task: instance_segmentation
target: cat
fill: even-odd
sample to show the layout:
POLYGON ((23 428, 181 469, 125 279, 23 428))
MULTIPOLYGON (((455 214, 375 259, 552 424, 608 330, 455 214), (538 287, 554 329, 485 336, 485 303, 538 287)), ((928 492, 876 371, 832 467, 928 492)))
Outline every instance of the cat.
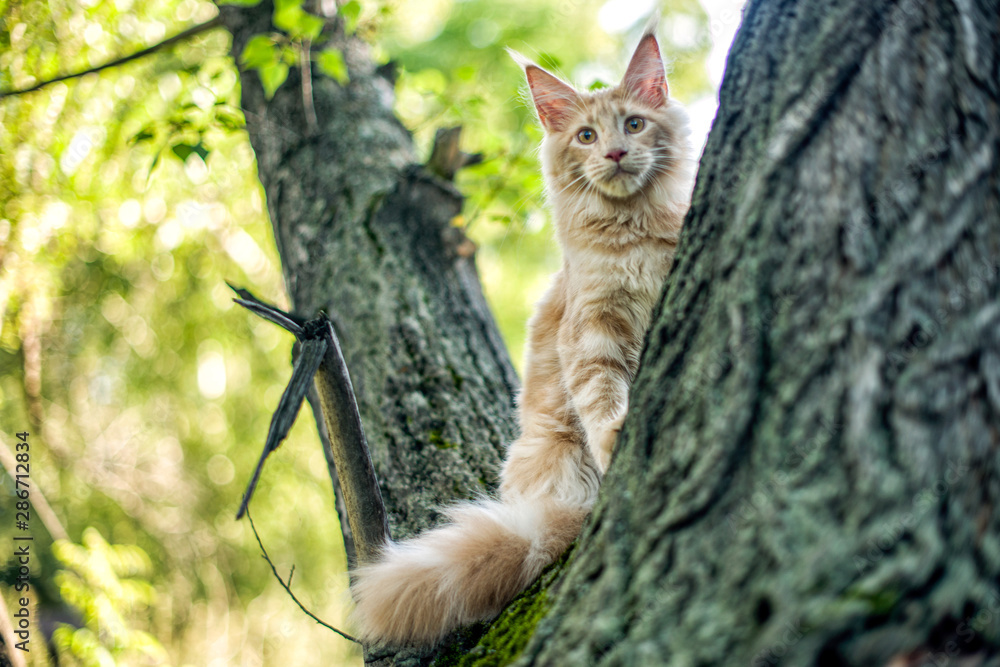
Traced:
POLYGON ((573 542, 595 500, 628 407, 628 395, 652 312, 672 263, 690 198, 692 181, 685 111, 669 96, 663 63, 652 27, 641 38, 619 86, 583 93, 518 54, 510 52, 523 68, 544 134, 540 159, 564 263, 530 320, 523 389, 519 399, 520 437, 510 445, 502 471, 498 498, 461 503, 445 511, 450 522, 405 542, 387 544, 379 559, 353 571, 354 619, 362 639, 432 646, 460 625, 492 618, 573 542))

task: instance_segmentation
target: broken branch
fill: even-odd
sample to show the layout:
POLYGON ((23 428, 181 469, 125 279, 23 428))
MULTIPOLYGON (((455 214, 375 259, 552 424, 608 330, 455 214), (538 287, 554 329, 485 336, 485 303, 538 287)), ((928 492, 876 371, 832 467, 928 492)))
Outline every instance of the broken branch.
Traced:
POLYGON ((298 318, 258 299, 246 290, 230 286, 240 296, 235 301, 262 317, 292 332, 302 345, 291 379, 274 415, 262 455, 241 505, 239 516, 245 511, 260 475, 264 461, 286 436, 296 416, 308 389, 308 380, 314 378, 324 419, 330 438, 334 462, 359 562, 371 562, 390 538, 387 517, 365 436, 350 376, 333 325, 325 315, 303 322, 298 318))

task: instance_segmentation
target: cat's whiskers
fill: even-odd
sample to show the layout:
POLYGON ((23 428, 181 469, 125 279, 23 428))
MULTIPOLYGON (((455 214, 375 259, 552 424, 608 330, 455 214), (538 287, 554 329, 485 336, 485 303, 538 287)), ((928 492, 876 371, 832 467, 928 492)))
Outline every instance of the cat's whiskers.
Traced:
POLYGON ((554 194, 561 195, 579 182, 584 181, 584 192, 588 187, 592 187, 588 174, 584 172, 578 176, 561 188, 554 194))

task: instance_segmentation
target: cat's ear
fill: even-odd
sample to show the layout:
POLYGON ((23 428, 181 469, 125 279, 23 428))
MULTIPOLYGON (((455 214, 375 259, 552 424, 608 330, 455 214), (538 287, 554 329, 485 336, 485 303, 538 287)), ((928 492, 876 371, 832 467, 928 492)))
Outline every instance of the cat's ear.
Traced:
POLYGON ((524 68, 525 73, 537 113, 546 131, 559 131, 565 129, 574 107, 579 101, 578 94, 574 88, 516 52, 508 48, 508 52, 515 61, 524 68))
POLYGON ((655 35, 648 29, 637 46, 628 67, 622 83, 623 87, 640 100, 655 107, 660 106, 667 101, 668 90, 662 58, 655 35))

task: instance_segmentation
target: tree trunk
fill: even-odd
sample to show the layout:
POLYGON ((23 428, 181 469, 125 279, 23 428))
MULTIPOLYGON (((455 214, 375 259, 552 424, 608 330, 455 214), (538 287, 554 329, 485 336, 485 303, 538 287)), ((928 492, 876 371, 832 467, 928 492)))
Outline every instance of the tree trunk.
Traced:
MULTIPOLYGON (((750 4, 730 57, 718 115, 706 149, 679 253, 648 340, 619 449, 593 515, 566 567, 554 569, 492 627, 505 649, 449 647, 438 657, 538 665, 771 664, 942 665, 973 654, 997 660, 1000 560, 998 449, 1000 442, 1000 181, 1000 72, 998 6, 988 0, 957 0, 950 4, 912 0, 761 0, 750 4)), ((318 74, 312 80, 319 131, 308 136, 298 72, 267 102, 254 75, 243 72, 243 102, 294 306, 303 313, 327 309, 342 339, 396 538, 430 525, 435 505, 492 485, 503 443, 512 435, 511 398, 517 383, 483 299, 462 239, 447 225, 461 201, 451 186, 414 169, 411 142, 390 111, 391 85, 374 68, 358 41, 339 38, 353 78, 345 88, 318 74)), ((238 55, 251 35, 269 31, 270 8, 224 9, 238 55)))
MULTIPOLYGON (((301 71, 294 69, 272 99, 267 100, 255 71, 241 69, 242 103, 294 311, 309 317, 323 309, 335 325, 349 369, 394 539, 409 537, 436 523, 440 507, 496 487, 503 448, 515 436, 514 397, 520 384, 481 290, 471 250, 475 247, 451 221, 461 210, 461 196, 453 186, 416 165, 411 137, 394 116, 392 76, 374 67, 366 44, 335 27, 330 44, 342 50, 351 80, 345 87, 312 68, 311 95, 304 94, 301 71), (319 126, 311 129, 306 105, 313 107, 319 126)), ((252 35, 272 33, 270 1, 250 8, 222 6, 222 19, 233 36, 232 53, 236 61, 252 35)), ((334 482, 338 511, 350 562, 354 561, 353 541, 332 464, 329 444, 317 401, 312 400, 334 482)), ((403 651, 398 664, 422 659, 426 651, 403 651)), ((385 664, 392 664, 395 652, 376 649, 385 664)))
POLYGON ((982 664, 956 660, 974 654, 998 661, 1000 548, 998 449, 1000 442, 1000 178, 1000 74, 998 5, 984 0, 937 2, 864 0, 752 1, 730 56, 719 111, 701 166, 693 204, 660 312, 653 321, 619 451, 596 508, 554 599, 519 664, 833 665, 982 664))
MULTIPOLYGON (((294 311, 311 316, 323 309, 335 324, 349 366, 394 536, 405 537, 426 528, 435 518, 434 508, 457 497, 467 497, 493 486, 503 445, 513 433, 512 398, 518 381, 484 300, 466 240, 449 222, 460 210, 461 197, 451 185, 417 169, 410 136, 392 114, 392 83, 376 70, 362 41, 337 34, 333 44, 343 50, 352 81, 343 87, 314 68, 311 99, 320 127, 309 133, 300 72, 294 69, 272 100, 266 100, 255 71, 242 71, 242 101, 294 311)), ((248 9, 226 7, 222 15, 233 36, 232 54, 237 58, 250 36, 272 32, 270 2, 248 9)))

